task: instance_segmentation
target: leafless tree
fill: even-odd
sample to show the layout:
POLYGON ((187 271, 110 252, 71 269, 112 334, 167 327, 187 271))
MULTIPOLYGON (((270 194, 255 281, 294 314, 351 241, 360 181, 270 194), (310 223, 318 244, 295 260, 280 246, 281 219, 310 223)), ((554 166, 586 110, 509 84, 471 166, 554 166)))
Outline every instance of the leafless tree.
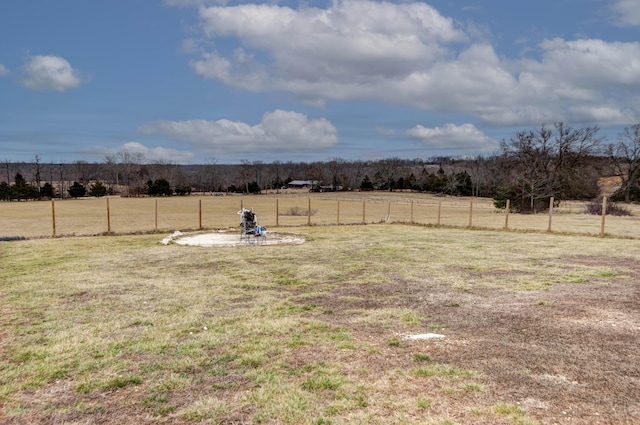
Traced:
POLYGON ((378 185, 385 187, 391 191, 394 189, 395 181, 404 174, 405 161, 397 157, 395 157, 377 161, 375 174, 378 185))
POLYGON ((127 149, 120 150, 116 155, 119 160, 125 185, 127 189, 127 196, 131 196, 134 194, 139 195, 143 184, 144 184, 144 177, 140 171, 141 165, 144 159, 144 155, 139 152, 133 152, 127 149))
POLYGON ((41 186, 41 177, 42 167, 41 160, 40 156, 36 154, 34 157, 34 163, 33 161, 34 170, 34 174, 35 186, 40 192, 41 186))
POLYGON ((216 158, 210 158, 204 168, 203 182, 203 187, 205 191, 213 192, 217 191, 217 182, 217 173, 218 169, 216 163, 216 158))
POLYGON ((65 164, 61 163, 57 165, 57 174, 59 178, 58 184, 59 188, 59 196, 63 199, 66 195, 66 188, 65 188, 67 180, 67 174, 65 164))
POLYGON ((585 174, 585 168, 590 166, 588 162, 590 157, 598 153, 603 139, 598 136, 598 126, 577 129, 560 122, 555 124, 553 129, 543 125, 538 129, 519 132, 507 142, 503 142, 501 146, 512 180, 511 184, 518 188, 521 200, 528 199, 529 210, 535 212, 538 200, 554 197, 558 200, 574 195, 578 192, 583 193, 575 188, 580 185, 584 186, 586 176, 597 187, 597 177, 595 173, 585 174))
POLYGON ((611 161, 615 169, 616 174, 620 176, 622 180, 622 184, 621 189, 624 195, 625 202, 629 202, 632 189, 638 186, 640 179, 640 124, 636 124, 625 128, 622 132, 618 134, 618 142, 615 146, 611 145, 608 150, 611 161))
POLYGON ((328 180, 326 183, 330 184, 335 189, 346 184, 346 180, 348 177, 346 172, 347 162, 340 158, 331 158, 328 162, 324 163, 325 170, 323 174, 327 176, 328 180))
POLYGON ((11 178, 10 169, 11 161, 5 158, 4 163, 6 175, 6 181, 9 186, 11 183, 11 178))

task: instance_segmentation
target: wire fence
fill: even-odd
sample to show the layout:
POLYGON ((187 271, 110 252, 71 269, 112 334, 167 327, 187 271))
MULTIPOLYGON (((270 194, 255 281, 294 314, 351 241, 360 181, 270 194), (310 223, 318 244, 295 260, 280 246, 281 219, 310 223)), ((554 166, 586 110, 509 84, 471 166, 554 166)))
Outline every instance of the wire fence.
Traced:
MULTIPOLYGON (((584 202, 565 202, 543 214, 516 214, 494 208, 491 198, 442 198, 399 193, 373 194, 367 192, 332 196, 321 194, 296 195, 200 196, 157 198, 84 198, 73 200, 14 202, 0 202, 0 239, 114 234, 125 234, 238 228, 240 221, 238 211, 242 208, 252 209, 256 214, 260 225, 269 228, 328 225, 348 225, 382 223, 404 223, 429 226, 524 231, 544 231, 558 233, 640 238, 640 211, 633 211, 633 216, 610 216, 586 214, 584 202)), ((606 212, 606 197, 603 205, 606 212)))

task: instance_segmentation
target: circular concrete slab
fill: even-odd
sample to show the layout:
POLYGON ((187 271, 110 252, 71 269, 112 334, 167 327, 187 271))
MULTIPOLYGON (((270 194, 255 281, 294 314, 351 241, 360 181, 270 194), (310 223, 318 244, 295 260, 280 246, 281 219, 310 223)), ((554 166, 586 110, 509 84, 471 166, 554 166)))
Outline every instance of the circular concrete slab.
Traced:
POLYGON ((306 242, 304 236, 284 234, 273 232, 267 232, 265 238, 259 237, 257 238, 251 237, 247 239, 241 239, 239 232, 220 232, 189 234, 185 234, 178 231, 163 239, 162 243, 166 245, 172 243, 183 245, 208 247, 219 246, 249 246, 254 245, 258 246, 267 245, 283 245, 281 244, 296 245, 306 242))

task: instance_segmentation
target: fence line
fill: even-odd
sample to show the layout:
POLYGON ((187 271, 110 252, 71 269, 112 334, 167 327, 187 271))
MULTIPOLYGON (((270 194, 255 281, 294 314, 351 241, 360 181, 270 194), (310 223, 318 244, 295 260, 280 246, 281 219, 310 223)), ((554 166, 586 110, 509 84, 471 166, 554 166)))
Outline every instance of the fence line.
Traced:
MULTIPOLYGON (((0 236, 55 237, 66 235, 86 235, 122 233, 159 232, 182 230, 226 229, 239 226, 238 208, 253 208, 261 225, 268 227, 386 223, 409 223, 418 225, 536 231, 545 231, 542 215, 509 213, 509 200, 505 211, 495 209, 490 200, 480 198, 447 200, 437 199, 374 198, 265 196, 246 197, 198 197, 176 198, 116 198, 51 201, 51 208, 48 215, 40 202, 22 202, 0 203, 0 236), (46 229, 47 216, 50 215, 50 228, 46 229)), ((573 205, 567 212, 561 208, 554 209, 551 199, 546 226, 546 232, 620 236, 640 238, 640 220, 637 216, 605 218, 607 209, 607 198, 603 198, 601 217, 573 212, 573 205)))

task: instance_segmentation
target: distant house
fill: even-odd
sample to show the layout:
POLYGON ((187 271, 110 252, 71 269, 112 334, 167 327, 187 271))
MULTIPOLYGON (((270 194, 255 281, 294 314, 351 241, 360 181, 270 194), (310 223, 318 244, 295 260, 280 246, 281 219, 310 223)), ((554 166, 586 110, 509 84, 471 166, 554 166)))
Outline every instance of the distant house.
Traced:
POLYGON ((318 185, 319 183, 318 181, 304 180, 291 180, 293 181, 289 182, 287 187, 290 189, 305 189, 305 188, 309 189, 313 187, 318 185))

